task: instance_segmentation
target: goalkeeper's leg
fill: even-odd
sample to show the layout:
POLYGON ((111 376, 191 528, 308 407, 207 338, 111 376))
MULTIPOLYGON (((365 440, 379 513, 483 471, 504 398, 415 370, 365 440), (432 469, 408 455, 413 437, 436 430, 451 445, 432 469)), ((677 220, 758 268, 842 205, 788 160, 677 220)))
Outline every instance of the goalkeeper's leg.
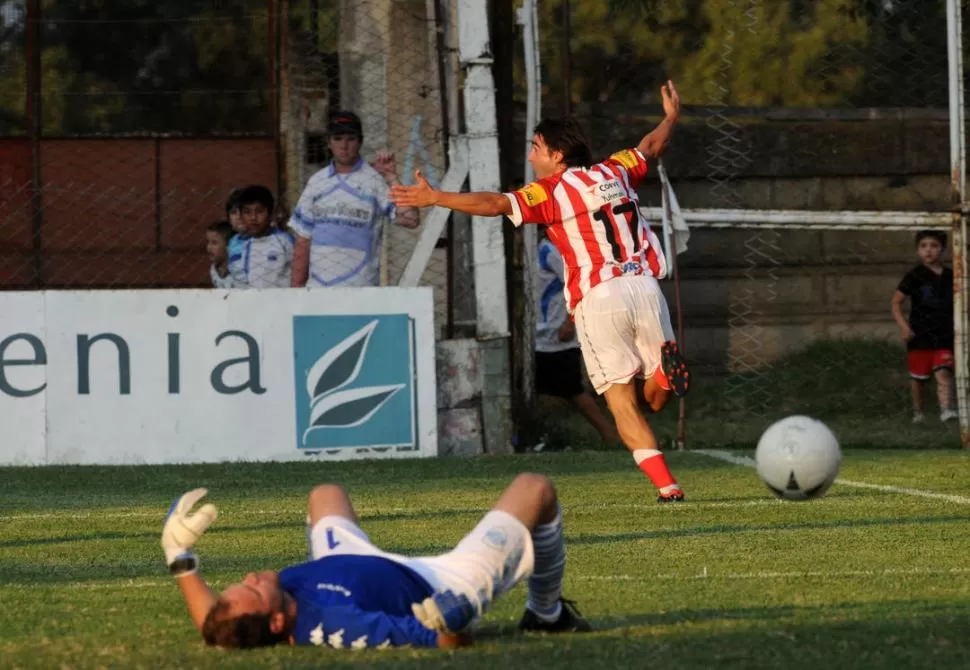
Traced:
POLYGON ((335 484, 323 484, 315 487, 308 496, 307 533, 309 556, 311 560, 334 554, 383 555, 382 551, 372 543, 367 535, 360 526, 349 496, 343 487, 335 484))
POLYGON ((521 474, 509 485, 493 508, 453 551, 439 557, 416 560, 415 568, 425 573, 438 593, 414 608, 414 613, 427 627, 457 633, 487 610, 493 600, 506 592, 522 579, 528 577, 528 603, 520 627, 526 630, 557 632, 590 630, 589 624, 560 596, 565 563, 562 521, 555 489, 547 477, 536 474, 521 474))
POLYGON ((310 493, 308 499, 308 522, 311 527, 322 518, 328 516, 339 516, 347 519, 356 525, 360 525, 349 496, 344 488, 335 484, 323 484, 315 487, 310 493))

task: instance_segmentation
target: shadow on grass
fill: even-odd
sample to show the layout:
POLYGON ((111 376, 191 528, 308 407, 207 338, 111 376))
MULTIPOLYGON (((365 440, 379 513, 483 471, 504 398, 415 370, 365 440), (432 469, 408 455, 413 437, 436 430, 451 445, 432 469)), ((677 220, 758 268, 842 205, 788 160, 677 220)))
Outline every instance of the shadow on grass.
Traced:
POLYGON ((911 525, 925 526, 934 524, 963 523, 967 520, 965 515, 947 516, 839 520, 797 523, 745 524, 708 526, 627 533, 597 534, 584 533, 570 538, 568 544, 587 545, 653 539, 667 539, 677 537, 698 537, 710 535, 733 534, 749 532, 778 532, 812 530, 847 529, 874 527, 906 526, 911 525))
POLYGON ((370 650, 351 657, 346 651, 293 649, 280 650, 285 668, 312 667, 305 657, 313 653, 314 662, 333 668, 369 667, 386 668, 460 668, 470 670, 490 668, 558 668, 562 669, 667 667, 687 670, 695 668, 796 669, 840 668, 884 670, 965 667, 970 650, 965 633, 965 622, 970 612, 970 605, 909 602, 853 603, 819 607, 778 606, 712 610, 684 610, 615 619, 593 620, 594 633, 553 636, 522 635, 509 625, 485 625, 476 633, 476 647, 455 652, 425 652, 412 659, 400 652, 378 653, 370 650))
POLYGON ((47 508, 65 510, 114 506, 128 508, 145 504, 159 505, 162 513, 177 495, 192 488, 205 486, 222 501, 250 501, 252 491, 271 489, 276 497, 304 499, 314 485, 330 482, 345 484, 355 499, 374 488, 384 490, 393 485, 410 494, 438 490, 445 486, 472 492, 480 490, 497 493, 516 475, 525 470, 533 470, 555 477, 631 471, 629 456, 618 448, 615 457, 602 454, 578 453, 566 458, 525 457, 521 455, 480 457, 472 459, 419 459, 403 461, 307 462, 285 463, 233 463, 157 466, 51 466, 27 468, 0 467, 0 509, 3 513, 47 508))

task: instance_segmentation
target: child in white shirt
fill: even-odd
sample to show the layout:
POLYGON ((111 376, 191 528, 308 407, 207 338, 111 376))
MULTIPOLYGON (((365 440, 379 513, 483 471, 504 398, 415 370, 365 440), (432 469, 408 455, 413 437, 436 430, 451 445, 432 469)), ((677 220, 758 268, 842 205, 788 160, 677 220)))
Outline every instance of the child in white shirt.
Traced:
POLYGON ((242 232, 232 240, 229 258, 229 271, 236 288, 281 288, 290 286, 294 241, 290 234, 272 225, 275 200, 270 190, 264 186, 255 185, 244 188, 239 195, 239 203, 242 215, 242 232))

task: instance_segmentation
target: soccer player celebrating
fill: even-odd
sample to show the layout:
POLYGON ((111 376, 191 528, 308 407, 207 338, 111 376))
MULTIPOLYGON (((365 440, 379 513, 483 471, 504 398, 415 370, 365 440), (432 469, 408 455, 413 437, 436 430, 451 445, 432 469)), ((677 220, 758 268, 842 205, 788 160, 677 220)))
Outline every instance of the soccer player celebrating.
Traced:
POLYGON ((679 117, 680 99, 670 80, 661 89, 665 118, 656 128, 644 136, 637 147, 621 151, 593 166, 587 139, 574 119, 544 119, 535 127, 529 159, 538 180, 513 193, 455 193, 436 190, 418 173, 416 186, 392 186, 391 197, 399 207, 440 206, 478 216, 507 216, 516 227, 524 223, 545 224, 549 238, 563 257, 566 273, 564 293, 570 314, 574 317, 587 371, 597 393, 604 395, 621 437, 638 464, 659 491, 658 502, 680 501, 685 494, 669 471, 653 431, 639 410, 634 378, 644 378, 643 396, 655 413, 665 405, 671 391, 680 397, 688 391, 689 373, 676 343, 666 302, 657 280, 667 276, 666 261, 658 237, 640 220, 637 188, 647 175, 647 159, 658 157, 664 150, 679 117))
POLYGON ((250 572, 241 583, 231 585, 216 596, 198 573, 198 560, 191 548, 217 517, 217 509, 209 503, 190 513, 207 491, 197 488, 178 498, 166 517, 161 543, 170 572, 175 575, 193 621, 208 644, 231 648, 249 648, 283 643, 353 649, 408 646, 453 647, 470 643, 469 627, 500 596, 528 577, 528 599, 519 630, 541 633, 588 632, 591 628, 572 603, 560 596, 565 564, 562 518, 555 489, 546 476, 524 473, 513 481, 475 528, 450 552, 434 557, 412 558, 379 550, 360 527, 349 497, 339 485, 319 485, 310 492, 308 503, 307 530, 311 560, 279 571, 250 572))

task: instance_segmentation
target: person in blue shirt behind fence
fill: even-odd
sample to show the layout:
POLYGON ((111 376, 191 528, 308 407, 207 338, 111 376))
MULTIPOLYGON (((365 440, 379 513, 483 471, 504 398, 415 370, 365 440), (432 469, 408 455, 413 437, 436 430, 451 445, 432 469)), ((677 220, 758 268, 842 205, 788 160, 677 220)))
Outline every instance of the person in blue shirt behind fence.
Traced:
POLYGON ((413 208, 403 208, 398 211, 389 198, 389 188, 398 183, 396 162, 393 154, 386 150, 378 151, 373 165, 367 163, 360 154, 364 134, 360 120, 354 113, 337 111, 330 116, 328 128, 328 146, 333 157, 331 163, 310 178, 290 218, 290 226, 297 235, 292 276, 292 287, 351 287, 376 286, 380 284, 381 248, 385 220, 407 228, 418 226, 418 212, 413 208))
POLYGON ((553 484, 544 475, 522 474, 508 486, 495 505, 452 551, 436 556, 415 558, 384 552, 373 544, 360 526, 347 493, 338 485, 319 485, 309 493, 307 529, 311 560, 278 571, 253 572, 216 595, 198 573, 198 560, 191 548, 218 515, 214 504, 205 504, 192 515, 191 510, 208 491, 196 488, 177 499, 166 518, 161 541, 170 572, 175 575, 193 621, 207 644, 230 648, 252 648, 283 643, 357 649, 372 647, 453 647, 471 643, 470 626, 489 609, 490 605, 523 578, 528 578, 528 600, 519 627, 522 631, 544 633, 585 632, 592 629, 572 603, 560 595, 565 565, 562 516, 553 484))
POLYGON ((293 237, 287 232, 276 227, 272 219, 276 203, 272 192, 266 186, 254 185, 242 189, 237 196, 241 217, 241 232, 229 241, 229 271, 235 288, 289 288, 294 246, 293 237))

